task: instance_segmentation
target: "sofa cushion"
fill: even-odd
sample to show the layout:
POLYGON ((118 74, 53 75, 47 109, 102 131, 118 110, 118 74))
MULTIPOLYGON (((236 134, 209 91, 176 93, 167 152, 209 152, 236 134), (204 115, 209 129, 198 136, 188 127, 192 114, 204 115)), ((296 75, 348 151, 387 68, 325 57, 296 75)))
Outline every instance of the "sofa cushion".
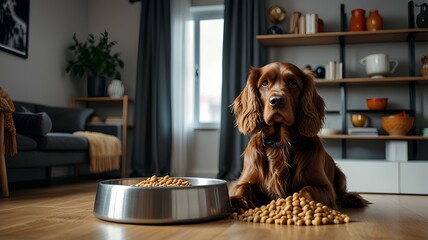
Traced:
POLYGON ((59 132, 72 133, 72 132, 85 130, 85 125, 87 120, 94 112, 94 110, 89 108, 85 109, 76 108, 58 107, 52 107, 48 106, 38 105, 36 110, 39 112, 46 112, 51 119, 52 123, 52 132, 59 132))
POLYGON ((17 132, 25 135, 32 136, 43 136, 50 132, 52 127, 52 123, 50 118, 47 114, 43 112, 39 113, 23 112, 14 112, 13 115, 14 124, 17 132))
POLYGON ((47 135, 43 137, 39 137, 35 138, 38 146, 38 150, 44 150, 48 151, 59 150, 87 150, 89 146, 88 141, 85 137, 77 136, 72 134, 66 133, 58 133, 52 132, 47 134, 47 135))
POLYGON ((33 150, 37 148, 37 142, 33 139, 27 136, 26 136, 19 133, 16 134, 16 138, 18 153, 21 151, 26 151, 33 150))

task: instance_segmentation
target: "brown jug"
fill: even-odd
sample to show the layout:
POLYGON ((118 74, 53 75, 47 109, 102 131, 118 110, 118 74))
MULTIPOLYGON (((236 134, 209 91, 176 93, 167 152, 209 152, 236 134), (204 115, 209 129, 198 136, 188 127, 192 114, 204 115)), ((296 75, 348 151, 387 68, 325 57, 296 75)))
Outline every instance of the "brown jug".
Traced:
POLYGON ((363 9, 356 9, 352 10, 352 15, 351 17, 349 30, 352 31, 363 31, 366 29, 365 10, 363 9))
POLYGON ((381 30, 383 27, 383 21, 382 17, 378 14, 378 10, 373 9, 373 10, 370 11, 370 14, 366 22, 366 29, 369 31, 374 31, 381 30))

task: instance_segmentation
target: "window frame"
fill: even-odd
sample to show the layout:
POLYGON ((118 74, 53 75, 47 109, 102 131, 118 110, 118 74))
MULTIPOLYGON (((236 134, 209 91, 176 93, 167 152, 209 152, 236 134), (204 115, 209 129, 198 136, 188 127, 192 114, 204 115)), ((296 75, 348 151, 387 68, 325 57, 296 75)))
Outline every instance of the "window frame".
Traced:
POLYGON ((193 92, 194 100, 194 109, 193 113, 194 127, 196 129, 211 129, 215 130, 220 128, 220 122, 200 122, 200 114, 199 110, 200 104, 200 100, 199 96, 200 92, 199 69, 200 61, 199 54, 200 56, 200 41, 199 37, 200 33, 200 22, 204 20, 224 19, 224 5, 213 5, 211 6, 204 6, 192 7, 191 10, 192 21, 194 22, 194 85, 194 94, 193 92))

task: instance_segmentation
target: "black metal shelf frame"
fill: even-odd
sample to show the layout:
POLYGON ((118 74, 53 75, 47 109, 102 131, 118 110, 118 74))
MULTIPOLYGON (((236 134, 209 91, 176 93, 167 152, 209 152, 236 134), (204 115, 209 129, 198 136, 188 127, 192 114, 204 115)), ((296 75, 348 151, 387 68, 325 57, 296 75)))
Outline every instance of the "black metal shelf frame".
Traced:
MULTIPOLYGON (((410 81, 408 86, 409 92, 409 109, 388 110, 382 111, 359 110, 355 109, 349 110, 347 108, 347 91, 346 84, 344 83, 339 84, 340 89, 340 93, 342 102, 340 111, 341 117, 342 132, 345 132, 347 129, 347 113, 371 113, 375 114, 380 113, 396 113, 404 111, 413 117, 416 116, 416 93, 415 82, 410 81)), ((407 38, 408 48, 408 60, 409 76, 415 76, 415 33, 409 33, 407 38)), ((343 65, 343 77, 346 78, 346 66, 345 62, 346 48, 345 38, 343 36, 339 36, 339 45, 340 49, 339 54, 340 54, 339 58, 343 65)), ((340 31, 343 32, 347 31, 347 16, 345 10, 345 5, 341 3, 340 8, 340 31)), ((413 5, 409 1, 408 10, 408 28, 414 28, 414 17, 412 17, 413 13, 413 5)), ((347 140, 342 138, 341 142, 342 150, 342 158, 346 158, 347 154, 347 140)), ((416 141, 412 141, 412 150, 415 155, 417 150, 416 148, 417 146, 416 141)), ((416 134, 415 123, 411 130, 411 134, 416 134)))

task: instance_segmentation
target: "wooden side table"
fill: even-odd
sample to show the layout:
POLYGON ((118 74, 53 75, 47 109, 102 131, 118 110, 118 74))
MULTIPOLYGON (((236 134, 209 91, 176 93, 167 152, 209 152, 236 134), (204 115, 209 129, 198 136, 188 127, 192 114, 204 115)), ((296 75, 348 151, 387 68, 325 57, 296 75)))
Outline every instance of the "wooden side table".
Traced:
POLYGON ((127 171, 126 173, 127 166, 126 162, 127 152, 127 140, 128 118, 128 103, 133 101, 129 99, 127 95, 126 95, 121 98, 99 97, 73 97, 71 103, 72 107, 76 107, 79 102, 84 103, 86 107, 87 107, 90 102, 122 102, 122 150, 121 173, 121 177, 127 177, 127 171))

